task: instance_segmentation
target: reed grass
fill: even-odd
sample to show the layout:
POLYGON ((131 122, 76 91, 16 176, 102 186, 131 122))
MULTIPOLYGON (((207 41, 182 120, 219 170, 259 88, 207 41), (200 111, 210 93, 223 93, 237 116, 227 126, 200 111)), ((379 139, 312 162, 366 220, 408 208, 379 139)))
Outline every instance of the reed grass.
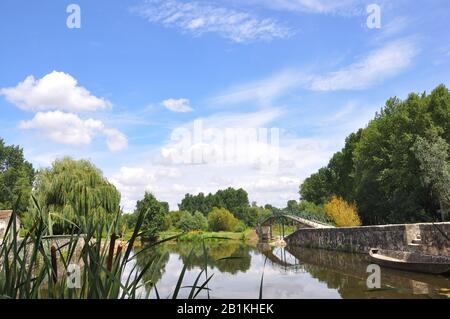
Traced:
MULTIPOLYGON (((116 212, 112 223, 106 223, 101 221, 85 218, 89 213, 88 205, 84 205, 85 211, 77 211, 80 216, 79 221, 73 232, 67 236, 62 244, 58 242, 58 236, 50 236, 51 232, 43 211, 34 197, 32 200, 38 213, 34 217, 33 224, 21 239, 17 225, 18 215, 14 209, 3 238, 0 243, 0 298, 13 299, 127 299, 142 298, 141 289, 144 285, 150 283, 143 282, 143 277, 146 272, 153 271, 159 266, 159 261, 156 256, 143 266, 138 267, 135 259, 138 253, 175 238, 169 238, 152 244, 137 253, 133 251, 133 246, 140 236, 143 223, 148 212, 140 214, 130 239, 118 245, 117 250, 115 243, 118 238, 116 233, 120 216, 120 211, 116 212), (70 288, 68 272, 70 265, 80 265, 80 285, 76 288, 70 288)), ((202 269, 193 285, 187 286, 182 285, 185 269, 182 269, 178 282, 172 294, 173 298, 178 298, 181 289, 190 289, 187 299, 197 297, 200 292, 208 289, 207 284, 213 276, 208 276, 201 280, 203 274, 207 273, 207 269, 202 269)), ((156 287, 156 283, 151 283, 154 288, 158 299, 160 297, 156 287)))

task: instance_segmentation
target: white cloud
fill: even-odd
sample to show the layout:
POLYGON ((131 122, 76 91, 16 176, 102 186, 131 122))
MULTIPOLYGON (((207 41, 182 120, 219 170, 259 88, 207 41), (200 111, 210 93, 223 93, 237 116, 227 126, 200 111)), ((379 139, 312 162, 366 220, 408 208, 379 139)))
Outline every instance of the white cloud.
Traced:
POLYGON ((399 34, 404 31, 406 28, 414 22, 409 18, 403 16, 399 16, 392 19, 388 22, 383 24, 380 30, 381 32, 379 36, 378 35, 377 40, 382 40, 399 34))
POLYGON ((120 151, 127 148, 128 144, 128 140, 125 134, 116 129, 106 129, 106 127, 103 131, 104 135, 106 135, 107 139, 107 145, 110 151, 115 152, 120 151))
POLYGON ((77 80, 70 75, 63 72, 58 72, 54 71, 37 80, 31 75, 21 82, 15 87, 0 89, 0 95, 5 96, 7 100, 24 110, 33 111, 58 110, 74 112, 79 112, 94 111, 98 109, 105 109, 111 107, 111 103, 104 99, 93 96, 88 90, 83 87, 79 86, 77 80))
POLYGON ((174 112, 186 113, 187 112, 192 112, 193 110, 190 105, 190 101, 187 99, 182 99, 169 99, 162 101, 162 105, 168 109, 174 112))
POLYGON ((257 101, 262 105, 269 106, 273 100, 285 94, 291 90, 296 89, 305 85, 308 83, 309 76, 293 70, 286 70, 273 75, 264 79, 242 84, 231 88, 213 98, 211 102, 221 104, 239 103, 246 102, 257 101))
POLYGON ((263 79, 240 84, 224 91, 218 94, 210 99, 211 104, 228 105, 249 102, 257 102, 261 106, 271 106, 274 101, 278 98, 300 89, 320 91, 357 90, 367 88, 387 79, 395 76, 410 66, 419 51, 415 43, 414 39, 402 39, 387 44, 380 48, 368 53, 366 56, 351 64, 343 67, 339 70, 323 75, 303 72, 297 69, 284 70, 268 77, 263 79))
POLYGON ((328 91, 345 90, 364 89, 377 83, 387 78, 395 76, 405 69, 410 66, 414 57, 418 54, 418 50, 412 40, 399 40, 388 44, 382 48, 372 52, 367 56, 355 63, 324 76, 319 76, 314 79, 310 85, 310 89, 318 91, 328 91))
POLYGON ((275 38, 284 38, 290 35, 290 31, 274 20, 270 19, 262 19, 248 13, 226 8, 211 4, 205 4, 199 1, 189 1, 185 2, 174 0, 150 0, 144 5, 132 8, 132 11, 147 19, 149 22, 158 23, 164 26, 179 29, 184 32, 199 36, 206 33, 216 33, 227 39, 238 43, 261 40, 271 40, 275 38))
POLYGON ((114 129, 106 129, 102 121, 91 119, 83 120, 78 115, 71 113, 66 113, 59 111, 51 112, 38 112, 31 121, 22 121, 19 126, 22 129, 35 129, 41 131, 43 135, 57 143, 69 145, 86 145, 91 144, 92 140, 98 135, 105 135, 107 138, 107 144, 110 151, 118 151, 127 147, 127 140, 124 134, 114 129))
MULTIPOLYGON (((320 167, 326 165, 333 153, 341 149, 348 134, 367 124, 379 106, 369 106, 360 101, 353 100, 344 104, 333 113, 311 114, 302 119, 301 126, 313 135, 298 135, 291 132, 280 130, 279 146, 268 150, 279 153, 278 169, 273 169, 263 164, 234 161, 219 163, 213 159, 207 158, 200 163, 175 163, 170 158, 170 154, 179 151, 180 145, 170 140, 158 147, 154 148, 143 156, 141 150, 137 156, 130 154, 128 163, 110 177, 122 194, 122 203, 126 211, 133 211, 137 200, 141 199, 145 191, 153 192, 158 199, 169 202, 171 209, 175 209, 186 193, 197 194, 201 192, 208 193, 229 187, 244 188, 249 194, 250 201, 256 201, 260 204, 269 203, 280 207, 286 204, 287 200, 299 198, 298 188, 301 182, 320 167)), ((203 125, 203 132, 206 136, 214 128, 222 130, 229 128, 248 128, 273 127, 275 122, 290 114, 282 110, 271 108, 245 114, 237 113, 216 114, 212 116, 201 118, 203 125)), ((217 148, 214 142, 206 139, 197 144, 190 144, 193 148, 199 147, 206 153, 217 148)), ((249 150, 254 153, 258 152, 261 145, 258 141, 249 141, 243 151, 249 150)), ((181 128, 193 132, 194 122, 186 122, 181 128)))

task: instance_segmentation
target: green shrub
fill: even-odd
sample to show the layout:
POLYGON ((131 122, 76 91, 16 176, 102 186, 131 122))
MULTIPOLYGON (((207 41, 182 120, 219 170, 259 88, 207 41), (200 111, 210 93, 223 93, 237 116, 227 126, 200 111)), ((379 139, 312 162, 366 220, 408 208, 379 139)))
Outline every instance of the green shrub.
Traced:
POLYGON ((206 217, 200 212, 199 213, 198 211, 194 213, 193 218, 195 229, 193 230, 202 230, 204 231, 208 229, 208 221, 206 217))
POLYGON ((234 231, 238 225, 239 220, 234 217, 232 213, 227 210, 223 208, 214 208, 208 215, 208 223, 210 231, 234 231))

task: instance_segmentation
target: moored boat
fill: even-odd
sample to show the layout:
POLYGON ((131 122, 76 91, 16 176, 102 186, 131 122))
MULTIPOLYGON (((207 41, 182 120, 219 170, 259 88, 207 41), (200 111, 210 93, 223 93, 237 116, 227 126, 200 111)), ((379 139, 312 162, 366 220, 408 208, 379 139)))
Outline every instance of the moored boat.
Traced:
POLYGON ((450 256, 429 255, 416 252, 399 251, 378 249, 370 249, 370 256, 372 262, 381 266, 409 271, 436 274, 450 274, 450 256))

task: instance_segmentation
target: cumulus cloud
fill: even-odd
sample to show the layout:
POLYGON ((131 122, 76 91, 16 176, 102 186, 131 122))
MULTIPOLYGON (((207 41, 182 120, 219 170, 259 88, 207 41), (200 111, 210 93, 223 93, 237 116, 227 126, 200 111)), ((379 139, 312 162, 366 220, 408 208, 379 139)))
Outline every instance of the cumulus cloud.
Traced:
POLYGON ((94 111, 100 109, 111 108, 111 103, 103 98, 99 98, 93 95, 85 88, 79 85, 76 79, 70 75, 63 72, 54 71, 37 80, 31 75, 14 87, 0 89, 0 95, 3 95, 8 101, 24 110, 31 111, 62 110, 60 111, 79 112, 94 111))
POLYGON ((174 112, 184 113, 188 112, 192 112, 193 110, 190 105, 190 101, 187 99, 182 98, 180 99, 169 99, 162 101, 162 105, 168 109, 174 112))
POLYGON ((214 4, 204 4, 203 2, 191 1, 184 2, 175 0, 150 0, 143 5, 132 8, 132 12, 139 14, 150 22, 160 24, 166 27, 175 28, 187 33, 197 36, 207 33, 216 33, 225 38, 237 43, 262 40, 271 40, 275 38, 284 38, 290 35, 290 30, 272 19, 263 19, 249 13, 218 6, 214 4))
POLYGON ((22 129, 35 129, 39 131, 48 138, 57 143, 71 145, 89 145, 95 137, 99 135, 104 135, 107 139, 107 144, 110 151, 118 151, 127 147, 127 139, 125 135, 117 130, 106 128, 102 121, 91 119, 83 120, 78 115, 71 113, 66 113, 59 111, 53 111, 49 112, 38 112, 33 119, 27 121, 23 121, 18 125, 22 129))
MULTIPOLYGON (((244 158, 247 151, 258 155, 255 161, 246 161, 234 160, 220 163, 213 157, 204 156, 200 163, 193 162, 181 163, 173 161, 172 155, 179 152, 186 146, 207 155, 218 149, 224 150, 223 145, 210 137, 218 130, 225 133, 228 128, 270 128, 287 113, 282 110, 272 108, 264 109, 256 112, 217 114, 202 118, 202 139, 195 140, 195 121, 188 122, 181 126, 182 131, 190 132, 192 136, 178 135, 179 139, 166 141, 163 145, 154 148, 143 156, 141 152, 134 158, 130 153, 130 162, 111 175, 110 179, 122 193, 122 203, 126 211, 133 211, 137 200, 141 199, 145 191, 153 192, 160 200, 169 202, 171 209, 175 209, 187 192, 193 194, 214 192, 228 187, 243 188, 248 192, 250 201, 256 201, 260 204, 269 203, 280 207, 286 204, 287 200, 299 198, 298 188, 301 182, 313 172, 326 164, 332 155, 343 147, 345 138, 350 133, 367 124, 378 108, 379 104, 363 106, 363 102, 352 100, 342 105, 336 112, 325 117, 321 114, 311 115, 303 119, 300 125, 304 125, 307 131, 314 132, 313 136, 298 135, 280 129, 279 144, 270 145, 270 138, 265 144, 260 140, 244 140, 245 147, 236 149, 234 155, 236 159, 244 158), (265 165, 265 160, 276 154, 278 158, 276 167, 265 165)), ((174 133, 180 128, 175 128, 174 133)))

